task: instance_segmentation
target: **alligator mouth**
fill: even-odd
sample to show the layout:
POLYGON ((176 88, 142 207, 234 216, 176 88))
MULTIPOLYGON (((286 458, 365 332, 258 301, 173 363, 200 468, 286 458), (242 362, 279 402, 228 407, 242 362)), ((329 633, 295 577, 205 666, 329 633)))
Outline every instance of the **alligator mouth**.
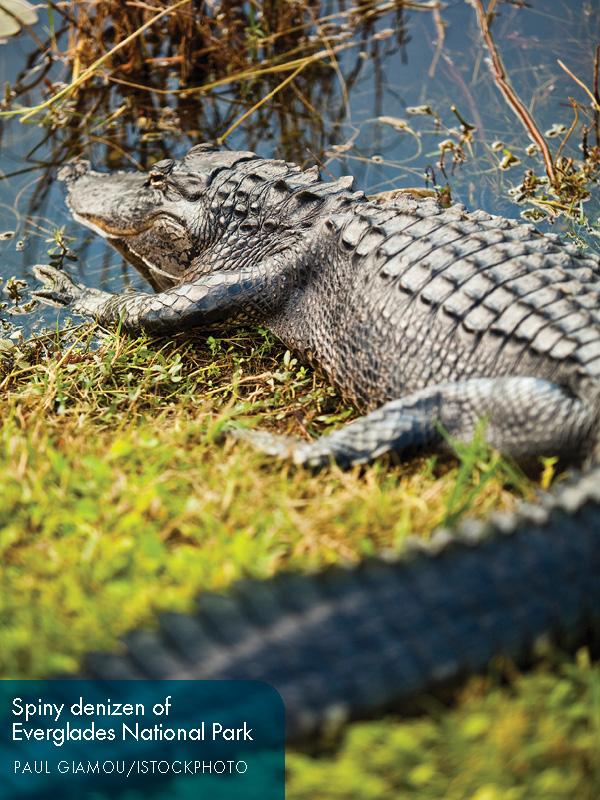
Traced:
POLYGON ((67 184, 67 203, 71 210, 75 219, 105 238, 121 238, 137 236, 150 228, 161 210, 164 200, 159 190, 151 185, 147 173, 136 172, 99 173, 90 168, 89 162, 79 162, 61 169, 57 178, 67 184))
POLYGON ((152 227, 155 216, 144 224, 129 228, 121 227, 117 228, 113 228, 103 219, 73 211, 72 214, 75 220, 97 233, 105 238, 124 238, 137 236, 152 227))
POLYGON ((124 239, 128 237, 138 236, 151 228, 156 218, 160 216, 166 216, 163 214, 155 214, 149 219, 145 220, 134 227, 111 227, 108 221, 95 216, 92 214, 84 214, 72 211, 74 219, 102 236, 106 239, 124 239))

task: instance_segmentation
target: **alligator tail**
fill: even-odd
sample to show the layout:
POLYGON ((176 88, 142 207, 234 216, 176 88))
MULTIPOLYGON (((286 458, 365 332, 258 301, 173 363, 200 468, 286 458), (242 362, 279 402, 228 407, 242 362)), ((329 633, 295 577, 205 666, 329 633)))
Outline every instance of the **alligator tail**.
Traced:
POLYGON ((247 580, 235 585, 228 596, 200 595, 196 615, 165 614, 157 631, 136 631, 125 637, 120 654, 89 654, 84 665, 88 676, 104 679, 147 678, 242 679, 262 680, 278 688, 286 707, 286 738, 293 740, 314 734, 329 724, 400 706, 418 694, 484 669, 493 656, 504 653, 518 664, 529 662, 540 642, 552 642, 570 650, 600 633, 600 467, 559 487, 539 505, 524 505, 516 514, 492 516, 487 522, 466 522, 454 534, 439 530, 428 544, 413 542, 407 555, 398 560, 371 559, 353 568, 334 568, 317 575, 282 574, 268 581, 247 580))

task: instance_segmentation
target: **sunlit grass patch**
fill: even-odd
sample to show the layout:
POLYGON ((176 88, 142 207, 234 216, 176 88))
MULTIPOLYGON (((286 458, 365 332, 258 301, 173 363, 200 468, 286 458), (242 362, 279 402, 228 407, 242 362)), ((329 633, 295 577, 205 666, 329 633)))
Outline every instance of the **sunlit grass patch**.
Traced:
POLYGON ((350 725, 334 751, 311 757, 300 752, 288 752, 286 796, 290 800, 313 800, 323 798, 334 800, 397 798, 404 800, 537 800, 596 799, 600 792, 600 667, 590 664, 587 650, 580 651, 576 662, 553 662, 502 687, 497 678, 475 678, 467 685, 457 706, 450 709, 432 700, 424 701, 428 716, 402 720, 391 718, 350 725))
MULTIPOLYGON (((169 609, 192 610, 194 596, 204 590, 226 591, 233 581, 245 576, 266 577, 281 569, 308 570, 341 561, 356 561, 385 549, 399 550, 407 534, 426 536, 440 522, 456 522, 466 510, 480 516, 514 504, 514 476, 480 440, 457 462, 422 459, 411 465, 383 462, 344 473, 334 465, 317 473, 271 460, 225 437, 228 424, 263 424, 300 435, 325 431, 343 422, 345 407, 320 377, 300 365, 264 332, 182 345, 108 336, 97 350, 91 347, 88 331, 78 331, 63 341, 35 342, 4 355, 3 427, 0 440, 0 545, 5 589, 1 597, 0 650, 3 674, 24 677, 75 669, 82 655, 92 649, 113 647, 120 634, 138 625, 153 625, 159 612, 169 609)), ((532 486, 521 478, 516 493, 529 494, 532 486)))

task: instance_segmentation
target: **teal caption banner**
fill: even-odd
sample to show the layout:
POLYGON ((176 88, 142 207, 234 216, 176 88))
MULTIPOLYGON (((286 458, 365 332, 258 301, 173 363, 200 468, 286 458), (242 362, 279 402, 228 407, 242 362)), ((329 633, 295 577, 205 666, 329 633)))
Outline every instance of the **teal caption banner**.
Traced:
POLYGON ((130 797, 132 791, 157 800, 207 797, 216 800, 284 800, 284 707, 278 692, 268 684, 252 681, 98 681, 75 679, 39 681, 4 681, 0 683, 0 796, 4 800, 42 800, 59 797, 71 800, 109 800, 130 797))

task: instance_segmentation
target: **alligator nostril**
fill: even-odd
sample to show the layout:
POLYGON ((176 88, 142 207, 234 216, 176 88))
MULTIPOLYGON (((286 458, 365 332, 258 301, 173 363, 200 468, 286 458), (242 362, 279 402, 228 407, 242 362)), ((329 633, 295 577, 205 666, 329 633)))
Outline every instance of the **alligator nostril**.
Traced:
POLYGON ((57 177, 58 181, 63 181, 69 183, 77 179, 91 170, 91 163, 87 160, 83 159, 76 162, 63 166, 58 170, 57 177))

